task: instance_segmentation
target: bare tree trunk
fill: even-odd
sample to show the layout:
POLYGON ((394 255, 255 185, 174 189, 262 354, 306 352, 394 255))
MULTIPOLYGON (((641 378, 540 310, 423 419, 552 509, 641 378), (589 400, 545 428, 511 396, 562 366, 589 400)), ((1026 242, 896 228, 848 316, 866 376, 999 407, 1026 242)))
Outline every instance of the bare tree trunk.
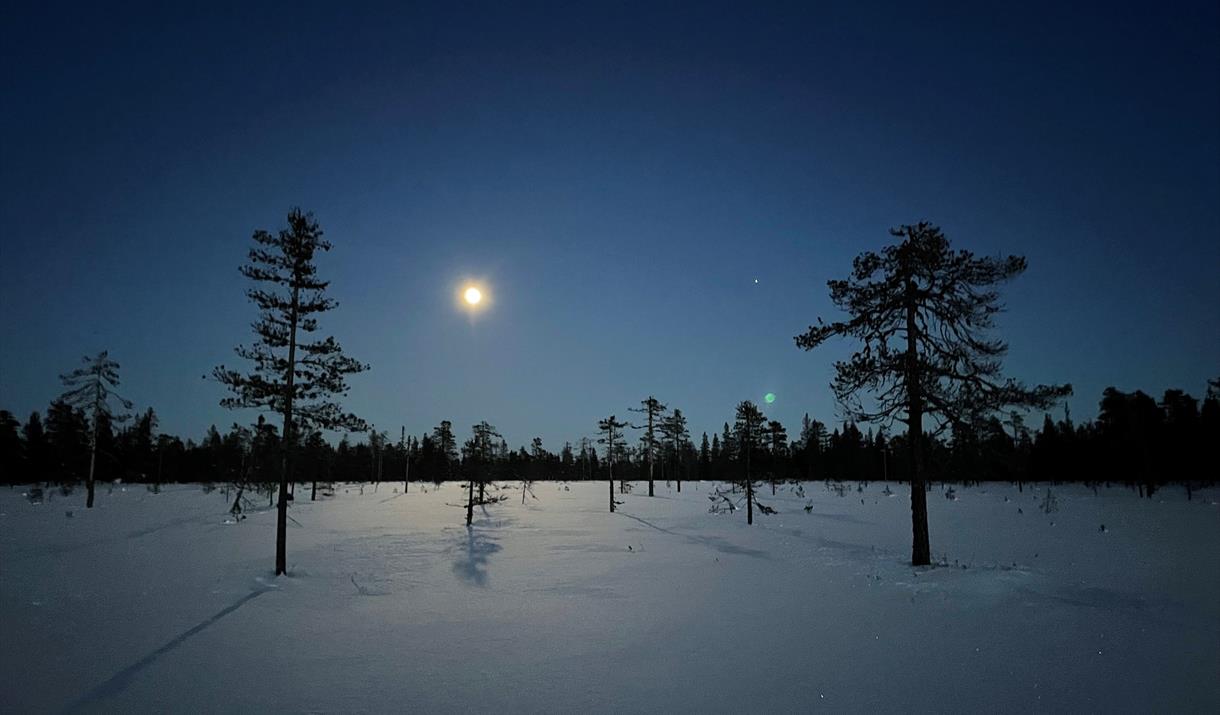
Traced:
POLYGON ((906 364, 906 384, 908 395, 908 437, 910 453, 912 527, 913 531, 912 564, 917 566, 930 564, 930 550, 928 526, 926 491, 921 468, 922 416, 923 408, 917 349, 916 326, 916 306, 914 300, 915 284, 908 278, 906 288, 906 335, 907 341, 906 364))
POLYGON ((87 477, 87 501, 86 508, 92 508, 94 503, 95 487, 94 479, 97 444, 96 411, 95 413, 93 434, 91 442, 89 471, 87 477))
POLYGON ((750 473, 750 450, 747 446, 746 453, 746 473, 747 511, 747 523, 752 525, 753 519, 753 496, 752 479, 750 473))
POLYGON ((474 499, 473 484, 473 479, 468 479, 468 499, 466 520, 466 524, 468 527, 472 525, 474 499))

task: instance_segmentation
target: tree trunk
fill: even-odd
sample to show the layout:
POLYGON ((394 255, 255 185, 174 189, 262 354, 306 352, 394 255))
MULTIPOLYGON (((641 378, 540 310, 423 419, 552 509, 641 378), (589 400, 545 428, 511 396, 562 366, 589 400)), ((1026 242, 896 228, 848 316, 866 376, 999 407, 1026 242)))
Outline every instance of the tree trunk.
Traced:
POLYGON ((917 566, 930 564, 930 550, 928 526, 926 491, 921 468, 922 416, 923 410, 920 373, 918 368, 916 309, 914 298, 915 286, 913 280, 908 279, 906 286, 906 336, 907 340, 906 365, 906 384, 908 396, 908 439, 910 452, 911 500, 913 539, 912 552, 912 564, 917 566))
POLYGON ((746 452, 746 483, 747 505, 747 523, 752 526, 753 506, 753 494, 752 481, 750 473, 750 453, 751 451, 747 445, 746 452))
POLYGON ((653 458, 655 449, 653 438, 654 420, 652 408, 650 403, 648 415, 648 477, 649 497, 654 496, 653 458))
POLYGON ((468 499, 466 521, 466 525, 469 527, 472 523, 474 498, 473 485, 473 478, 468 481, 468 499))
POLYGON ((97 446, 98 424, 100 411, 99 406, 102 400, 101 385, 101 377, 96 377, 96 392, 93 413, 93 421, 90 446, 90 460, 86 483, 87 489, 87 508, 92 508, 94 503, 95 485, 94 481, 97 446))
POLYGON ((299 299, 299 288, 293 287, 292 297, 287 374, 284 416, 282 468, 279 489, 279 501, 277 511, 276 556, 275 576, 286 574, 286 533, 288 498, 288 485, 291 477, 292 463, 291 455, 292 437, 292 421, 294 390, 296 339, 299 299))
POLYGON ((89 469, 87 477, 87 499, 86 508, 92 508, 94 503, 95 488, 94 475, 97 446, 97 443, 96 416, 90 453, 90 460, 89 469))
POLYGON ((315 478, 312 483, 311 496, 311 501, 316 501, 317 486, 317 482, 315 478))

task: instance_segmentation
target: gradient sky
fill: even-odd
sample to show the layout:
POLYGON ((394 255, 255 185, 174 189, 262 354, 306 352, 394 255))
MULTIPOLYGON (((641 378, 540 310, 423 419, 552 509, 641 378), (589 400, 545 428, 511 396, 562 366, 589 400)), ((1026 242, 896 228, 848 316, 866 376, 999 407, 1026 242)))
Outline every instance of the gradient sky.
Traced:
POLYGON ((249 9, 244 2, 195 8, 4 5, 0 33, 0 405, 24 417, 62 391, 57 378, 86 354, 107 348, 122 365, 123 393, 160 414, 162 430, 198 438, 209 425, 254 420, 219 408, 222 387, 201 377, 249 338, 254 313, 239 272, 254 228, 278 229, 294 204, 314 211, 336 248, 319 262, 341 305, 322 325, 373 371, 354 378, 347 406, 397 437, 400 424, 416 435, 449 418, 463 438, 476 420, 492 421, 514 447, 540 434, 550 448, 595 432, 596 420, 653 394, 688 414, 695 437, 731 418, 735 402, 777 393, 767 412, 796 432, 802 412, 837 421, 828 383, 849 342, 804 354, 791 340, 818 316, 835 317, 824 282, 847 274, 854 254, 886 244, 888 226, 931 219, 961 248, 1026 254, 1031 268, 1007 290, 1000 334, 1012 343, 1007 372, 1029 382, 1072 382, 1074 415, 1092 418, 1104 386, 1159 392, 1178 385, 1199 396, 1220 369, 1220 24, 1215 1, 1079 8, 1013 2, 985 13, 977 2, 927 11, 909 5, 734 4, 512 3, 249 9), (473 323, 452 305, 457 282, 467 275, 485 278, 496 304, 473 323))

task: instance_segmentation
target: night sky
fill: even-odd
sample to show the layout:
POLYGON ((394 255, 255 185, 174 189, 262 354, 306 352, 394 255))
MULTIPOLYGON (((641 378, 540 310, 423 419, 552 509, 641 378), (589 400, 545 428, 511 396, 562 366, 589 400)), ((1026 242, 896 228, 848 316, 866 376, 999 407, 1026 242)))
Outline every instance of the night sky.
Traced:
POLYGON ((819 316, 834 318, 825 281, 847 275, 853 255, 886 244, 888 226, 931 219, 961 248, 1027 255, 1031 268, 1008 288, 999 334, 1012 343, 1007 372, 1028 382, 1072 382, 1074 417, 1091 419, 1104 386, 1159 392, 1179 386, 1199 396, 1220 367, 1220 13, 1212 1, 1066 10, 1055 4, 961 5, 927 12, 907 6, 723 5, 520 3, 403 8, 214 9, 4 6, 0 50, 0 405, 23 419, 62 391, 57 376, 105 348, 122 364, 123 394, 159 412, 162 430, 198 439, 209 425, 254 420, 218 407, 224 389, 200 377, 233 355, 256 315, 239 274, 254 228, 279 229, 292 205, 312 210, 336 247, 319 262, 341 306, 322 325, 373 371, 355 377, 347 406, 396 438, 401 424, 416 435, 449 418, 462 438, 483 418, 496 425, 514 447, 540 434, 551 449, 595 432, 596 420, 652 394, 687 413, 694 438, 730 419, 736 401, 778 395, 766 411, 797 433, 802 413, 838 422, 828 384, 847 341, 805 354, 791 340, 819 316), (482 278, 495 303, 474 321, 454 307, 454 292, 465 277, 482 278))

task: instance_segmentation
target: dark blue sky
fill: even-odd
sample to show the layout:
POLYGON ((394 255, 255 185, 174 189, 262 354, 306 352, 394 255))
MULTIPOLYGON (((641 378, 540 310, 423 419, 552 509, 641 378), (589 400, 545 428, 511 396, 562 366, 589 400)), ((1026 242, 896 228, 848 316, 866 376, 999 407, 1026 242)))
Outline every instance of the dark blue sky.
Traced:
POLYGON ((827 384, 848 343, 805 354, 791 340, 819 315, 834 318, 824 281, 846 275, 854 254, 884 245, 890 225, 932 219, 962 248, 1026 254, 1031 269, 1008 289, 1000 333, 1012 342, 1008 371, 1022 380, 1075 383, 1074 413, 1091 418, 1103 387, 1202 390, 1220 370, 1220 29, 1216 3, 1160 3, 1120 8, 1017 4, 985 13, 976 2, 930 11, 895 5, 787 5, 515 3, 350 10, 337 3, 310 9, 205 9, 4 6, 0 51, 0 405, 21 415, 46 406, 81 355, 108 348, 121 363, 126 395, 159 411, 163 430, 198 437, 209 426, 253 419, 218 408, 222 388, 200 378, 249 338, 254 313, 238 271, 255 228, 278 229, 293 204, 313 210, 336 247, 320 263, 341 305, 322 326, 374 370, 355 378, 348 406, 397 437, 399 424, 418 434, 449 418, 464 436, 470 424, 487 418, 516 446, 538 433, 551 448, 593 432, 597 419, 652 394, 688 413, 694 433, 719 428, 738 400, 779 396, 767 412, 796 430, 801 413, 836 419, 827 384), (453 292, 463 276, 485 277, 496 304, 473 324, 453 307, 453 292))

